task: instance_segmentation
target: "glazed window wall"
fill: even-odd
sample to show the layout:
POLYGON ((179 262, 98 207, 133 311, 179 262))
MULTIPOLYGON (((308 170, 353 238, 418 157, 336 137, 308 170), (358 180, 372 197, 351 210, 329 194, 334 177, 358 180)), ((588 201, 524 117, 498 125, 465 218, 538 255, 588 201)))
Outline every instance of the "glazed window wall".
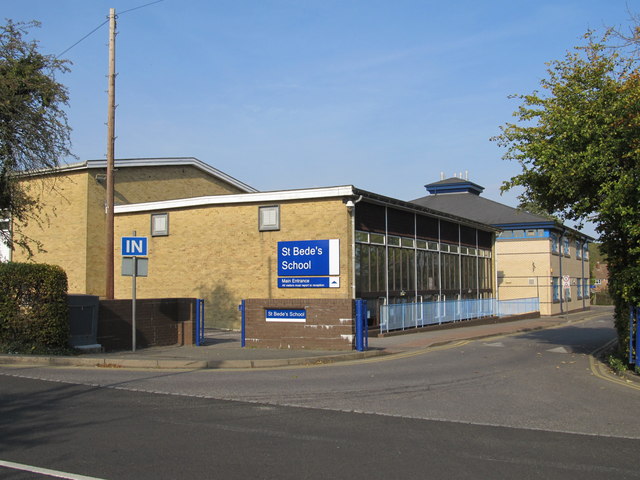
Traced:
POLYGON ((387 296, 387 281, 390 300, 394 304, 394 297, 403 297, 410 301, 417 295, 424 301, 442 299, 441 294, 447 299, 462 298, 479 298, 491 295, 492 283, 492 269, 491 252, 485 249, 427 241, 395 236, 385 236, 380 234, 357 231, 356 236, 356 288, 358 296, 366 298, 387 296))

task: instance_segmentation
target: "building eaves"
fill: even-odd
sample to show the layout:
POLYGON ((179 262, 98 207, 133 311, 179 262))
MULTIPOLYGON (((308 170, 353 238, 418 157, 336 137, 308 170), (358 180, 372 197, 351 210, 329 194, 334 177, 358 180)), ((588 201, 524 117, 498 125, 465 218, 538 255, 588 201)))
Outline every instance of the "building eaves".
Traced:
MULTIPOLYGON (((228 183, 248 193, 258 192, 258 190, 211 166, 194 157, 174 157, 170 158, 143 158, 115 159, 114 164, 114 168, 150 167, 171 166, 191 166, 228 183)), ((94 169, 106 169, 107 165, 107 160, 88 160, 86 161, 69 164, 50 169, 42 169, 21 173, 20 176, 26 176, 26 177, 68 172, 72 171, 94 169)))

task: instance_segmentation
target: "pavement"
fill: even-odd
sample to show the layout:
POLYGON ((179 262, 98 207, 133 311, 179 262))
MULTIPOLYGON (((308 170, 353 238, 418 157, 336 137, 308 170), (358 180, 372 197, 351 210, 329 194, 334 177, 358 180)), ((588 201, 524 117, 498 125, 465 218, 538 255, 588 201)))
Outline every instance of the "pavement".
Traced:
POLYGON ((205 333, 205 344, 201 346, 179 346, 151 347, 130 351, 87 353, 71 356, 0 355, 0 365, 30 365, 115 368, 204 369, 233 369, 266 368, 323 364, 359 360, 386 355, 397 355, 458 342, 539 330, 577 323, 605 314, 613 314, 613 307, 592 306, 590 310, 549 317, 527 318, 508 321, 477 322, 471 321, 453 323, 443 327, 408 330, 404 332, 369 338, 369 349, 363 352, 242 348, 240 332, 207 329, 205 333))

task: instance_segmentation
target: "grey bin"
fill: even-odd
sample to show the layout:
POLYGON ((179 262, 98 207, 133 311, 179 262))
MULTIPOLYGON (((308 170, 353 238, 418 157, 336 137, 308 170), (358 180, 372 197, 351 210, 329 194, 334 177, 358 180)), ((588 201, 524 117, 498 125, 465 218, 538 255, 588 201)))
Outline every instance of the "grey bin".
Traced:
POLYGON ((69 342, 72 347, 81 348, 83 347, 100 348, 97 344, 97 334, 99 303, 99 297, 91 295, 68 295, 69 316, 70 328, 70 338, 69 342))

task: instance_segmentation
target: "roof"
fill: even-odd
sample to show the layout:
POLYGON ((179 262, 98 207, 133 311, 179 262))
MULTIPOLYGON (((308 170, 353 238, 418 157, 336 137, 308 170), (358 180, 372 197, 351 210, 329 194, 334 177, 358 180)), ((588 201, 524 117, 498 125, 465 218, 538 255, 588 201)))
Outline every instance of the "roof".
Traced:
POLYGON ((464 192, 479 195, 485 188, 468 180, 457 177, 453 177, 448 179, 444 179, 440 181, 425 185, 425 188, 432 194, 456 193, 460 193, 464 192))
MULTIPOLYGON (((172 158, 141 158, 119 159, 114 159, 114 168, 150 167, 173 166, 190 166, 202 171, 218 179, 226 182, 246 192, 257 192, 258 190, 248 185, 194 157, 176 157, 172 158)), ((45 174, 65 172, 89 169, 106 169, 107 165, 107 160, 86 160, 88 161, 74 163, 60 166, 52 169, 35 170, 30 172, 25 172, 23 176, 33 176, 45 174)))
POLYGON ((373 203, 390 206, 403 210, 425 214, 435 217, 445 219, 487 231, 495 231, 500 230, 492 226, 472 219, 436 210, 413 203, 388 197, 359 189, 351 185, 303 189, 208 196, 131 204, 114 206, 114 213, 118 214, 154 211, 182 208, 249 203, 282 202, 281 201, 333 198, 351 199, 355 203, 363 199, 373 203))
POLYGON ((430 191, 434 190, 439 193, 432 194, 411 201, 411 202, 427 208, 467 218, 503 229, 526 228, 551 228, 559 230, 566 230, 589 239, 593 238, 574 229, 565 226, 559 222, 540 215, 532 214, 520 209, 514 208, 482 197, 478 194, 485 188, 468 181, 458 178, 452 178, 424 186, 430 191))

